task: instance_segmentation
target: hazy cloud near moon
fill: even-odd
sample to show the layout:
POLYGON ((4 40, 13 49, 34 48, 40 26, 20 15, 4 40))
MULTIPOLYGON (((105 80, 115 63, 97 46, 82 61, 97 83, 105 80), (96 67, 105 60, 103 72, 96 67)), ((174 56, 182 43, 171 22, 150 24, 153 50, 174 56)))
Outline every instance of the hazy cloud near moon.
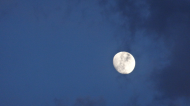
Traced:
POLYGON ((131 80, 137 80, 141 83, 145 84, 147 79, 150 85, 152 82, 154 87, 153 88, 143 85, 140 87, 134 84, 135 88, 139 87, 138 90, 145 88, 153 89, 153 92, 159 92, 159 94, 157 95, 148 91, 147 92, 153 100, 148 103, 139 102, 144 98, 139 97, 144 94, 139 94, 140 96, 138 97, 139 105, 142 104, 146 105, 155 102, 156 104, 169 105, 175 104, 182 105, 187 105, 190 94, 190 65, 189 67, 190 59, 190 51, 189 47, 190 43, 190 29, 190 1, 188 0, 124 0, 117 0, 109 1, 103 0, 99 3, 104 7, 105 11, 104 12, 109 20, 114 24, 122 28, 127 33, 117 35, 123 38, 127 38, 123 42, 123 48, 125 48, 137 57, 137 67, 136 71, 138 70, 139 75, 138 79, 131 77, 131 80), (146 81, 141 82, 142 78, 146 81), (163 103, 158 102, 162 101, 163 103))

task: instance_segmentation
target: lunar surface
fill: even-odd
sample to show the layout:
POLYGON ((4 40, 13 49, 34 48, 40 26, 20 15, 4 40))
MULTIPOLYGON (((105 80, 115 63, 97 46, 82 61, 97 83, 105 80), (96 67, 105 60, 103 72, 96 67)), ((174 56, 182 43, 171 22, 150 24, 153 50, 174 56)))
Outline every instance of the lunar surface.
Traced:
POLYGON ((134 70, 135 66, 135 59, 134 58, 130 53, 126 52, 122 51, 124 52, 120 52, 115 55, 113 59, 113 64, 115 68, 119 73, 124 74, 128 74, 132 72, 134 70))

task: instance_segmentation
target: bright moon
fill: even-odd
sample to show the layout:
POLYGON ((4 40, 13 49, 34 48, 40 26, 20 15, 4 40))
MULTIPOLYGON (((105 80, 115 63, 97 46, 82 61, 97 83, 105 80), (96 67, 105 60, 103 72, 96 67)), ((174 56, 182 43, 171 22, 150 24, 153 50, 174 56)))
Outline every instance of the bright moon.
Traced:
POLYGON ((113 59, 113 64, 115 68, 119 73, 124 74, 128 74, 132 72, 134 70, 135 66, 135 59, 134 58, 130 53, 126 52, 122 51, 124 52, 120 52, 115 55, 113 59))

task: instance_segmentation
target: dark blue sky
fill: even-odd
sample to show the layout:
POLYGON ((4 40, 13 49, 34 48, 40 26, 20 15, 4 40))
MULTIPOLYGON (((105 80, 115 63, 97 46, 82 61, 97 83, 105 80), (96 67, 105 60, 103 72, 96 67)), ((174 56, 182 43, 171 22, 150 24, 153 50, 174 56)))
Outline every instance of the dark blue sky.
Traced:
POLYGON ((0 106, 190 106, 190 101, 190 46, 190 1, 188 0, 101 0, 95 1, 79 0, 0 0, 0 106), (136 59, 136 66, 133 72, 128 75, 121 75, 114 69, 112 61, 115 54, 120 51, 126 51, 131 53, 136 59))

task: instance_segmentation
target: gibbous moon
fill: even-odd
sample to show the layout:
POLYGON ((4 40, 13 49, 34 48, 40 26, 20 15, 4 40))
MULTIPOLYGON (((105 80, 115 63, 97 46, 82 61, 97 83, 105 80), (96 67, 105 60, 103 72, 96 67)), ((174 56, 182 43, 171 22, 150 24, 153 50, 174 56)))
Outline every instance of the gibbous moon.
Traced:
POLYGON ((113 64, 115 68, 119 73, 124 74, 128 74, 132 72, 134 70, 135 66, 135 59, 134 58, 130 53, 122 51, 123 52, 119 52, 114 56, 113 60, 113 64))

